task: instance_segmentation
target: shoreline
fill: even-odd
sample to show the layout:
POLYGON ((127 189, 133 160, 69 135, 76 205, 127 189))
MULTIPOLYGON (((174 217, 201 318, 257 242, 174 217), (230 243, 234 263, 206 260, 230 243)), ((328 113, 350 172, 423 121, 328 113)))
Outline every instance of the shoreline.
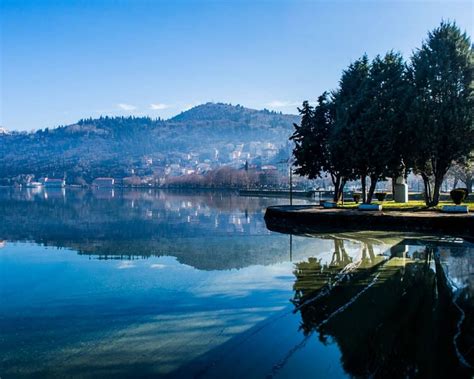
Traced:
POLYGON ((474 214, 449 214, 433 211, 388 211, 372 212, 347 209, 326 209, 315 206, 272 206, 267 208, 264 218, 268 229, 275 232, 297 234, 324 232, 384 231, 409 232, 428 232, 436 234, 447 234, 451 236, 463 238, 472 241, 474 237, 474 214))

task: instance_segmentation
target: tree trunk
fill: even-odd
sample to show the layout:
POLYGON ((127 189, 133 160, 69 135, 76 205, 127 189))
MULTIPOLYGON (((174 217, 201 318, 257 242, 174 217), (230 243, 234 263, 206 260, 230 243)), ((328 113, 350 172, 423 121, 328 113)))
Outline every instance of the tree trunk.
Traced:
POLYGON ((347 180, 345 178, 341 178, 341 180, 339 190, 339 196, 337 202, 342 201, 343 197, 343 193, 345 185, 347 180))
POLYGON ((430 206, 437 206, 439 203, 440 194, 442 183, 444 178, 444 174, 438 173, 436 174, 435 175, 435 182, 432 197, 432 199, 430 203, 430 206))
POLYGON ((362 203, 364 203, 365 204, 367 200, 366 185, 366 177, 367 176, 363 175, 361 177, 362 196, 362 203))
POLYGON ((466 176, 466 179, 465 184, 467 189, 469 193, 472 193, 473 185, 473 177, 471 176, 466 176))
POLYGON ((424 186, 424 194, 425 202, 426 206, 430 206, 430 204, 432 200, 430 179, 428 175, 427 174, 422 172, 421 175, 423 180, 424 186))
POLYGON ((453 189, 456 188, 457 188, 458 183, 459 179, 456 177, 455 176, 453 183, 453 189))
POLYGON ((369 204, 371 203, 377 182, 377 176, 373 175, 370 176, 371 182, 369 189, 369 192, 367 198, 367 203, 369 204))
POLYGON ((336 176, 332 176, 332 179, 334 187, 334 195, 333 200, 334 202, 338 202, 339 198, 339 191, 341 180, 342 179, 340 175, 334 175, 336 176))

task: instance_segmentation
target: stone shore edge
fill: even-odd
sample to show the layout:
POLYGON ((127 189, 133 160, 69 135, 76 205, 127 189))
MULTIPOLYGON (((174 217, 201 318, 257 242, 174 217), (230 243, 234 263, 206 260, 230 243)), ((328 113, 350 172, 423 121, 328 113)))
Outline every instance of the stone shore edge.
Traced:
POLYGON ((269 230, 285 233, 338 232, 365 231, 384 231, 441 233, 474 241, 474 215, 445 215, 441 216, 435 212, 431 215, 426 212, 419 214, 415 212, 406 212, 405 216, 402 212, 363 212, 355 210, 321 210, 313 206, 271 206, 266 209, 265 221, 269 230))

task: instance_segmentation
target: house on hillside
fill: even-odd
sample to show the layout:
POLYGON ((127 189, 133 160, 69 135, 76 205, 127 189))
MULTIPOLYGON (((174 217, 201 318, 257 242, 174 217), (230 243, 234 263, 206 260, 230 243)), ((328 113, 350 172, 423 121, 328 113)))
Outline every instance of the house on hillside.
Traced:
POLYGON ((114 178, 102 177, 100 177, 93 180, 92 184, 93 187, 102 188, 109 188, 114 186, 115 182, 114 178))
POLYGON ((179 176, 183 174, 180 164, 173 163, 173 164, 168 165, 165 170, 165 175, 168 176, 179 176))

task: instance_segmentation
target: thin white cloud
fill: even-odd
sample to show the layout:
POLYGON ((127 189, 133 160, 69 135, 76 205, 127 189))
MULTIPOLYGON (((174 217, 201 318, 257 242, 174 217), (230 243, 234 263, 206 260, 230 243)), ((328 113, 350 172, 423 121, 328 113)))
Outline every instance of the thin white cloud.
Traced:
POLYGON ((125 111, 132 111, 137 109, 137 107, 133 105, 124 103, 121 103, 117 105, 119 108, 125 111))
POLYGON ((155 104, 150 104, 150 109, 153 110, 164 110, 170 108, 170 105, 162 103, 153 103, 155 104))
POLYGON ((276 108, 295 107, 301 105, 301 103, 299 102, 291 101, 287 101, 273 100, 265 105, 271 108, 276 108))

